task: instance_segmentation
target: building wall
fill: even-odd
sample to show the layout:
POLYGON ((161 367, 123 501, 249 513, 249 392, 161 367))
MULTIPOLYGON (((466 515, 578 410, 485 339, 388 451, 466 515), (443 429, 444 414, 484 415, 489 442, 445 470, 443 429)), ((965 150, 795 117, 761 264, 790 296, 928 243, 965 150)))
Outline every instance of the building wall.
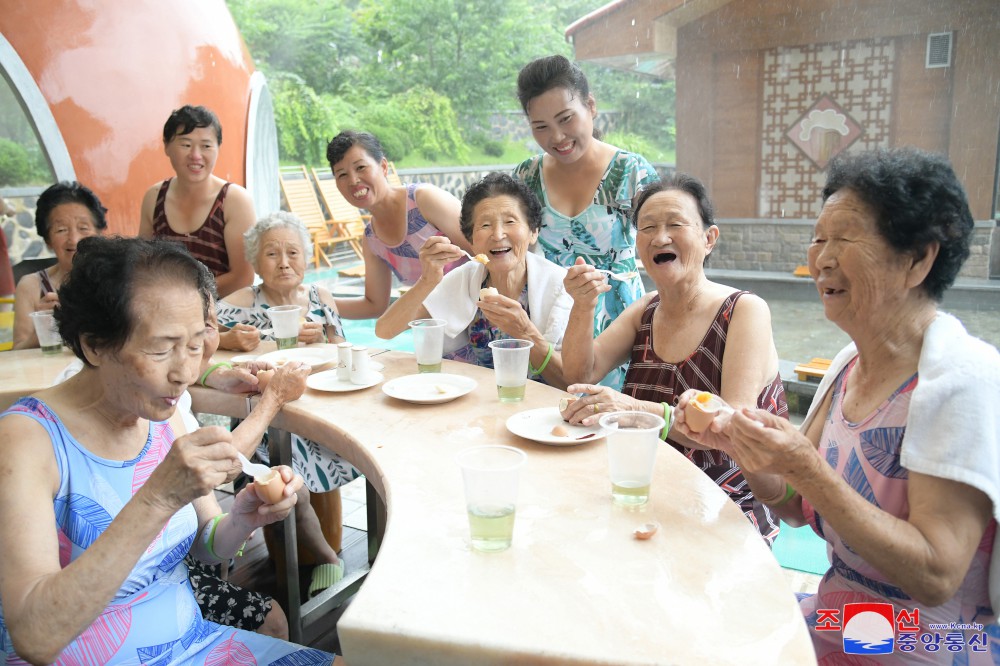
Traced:
POLYGON ((818 184, 823 180, 822 169, 785 137, 791 125, 826 93, 863 129, 848 149, 906 145, 947 153, 966 187, 976 220, 992 218, 1000 105, 996 91, 1000 81, 1000 4, 994 0, 964 0, 960 3, 927 0, 811 0, 791 3, 786 0, 734 0, 718 10, 678 29, 677 83, 677 167, 705 179, 716 199, 720 218, 813 217, 819 212, 818 184), (927 33, 954 31, 952 67, 933 70, 923 67, 927 33))

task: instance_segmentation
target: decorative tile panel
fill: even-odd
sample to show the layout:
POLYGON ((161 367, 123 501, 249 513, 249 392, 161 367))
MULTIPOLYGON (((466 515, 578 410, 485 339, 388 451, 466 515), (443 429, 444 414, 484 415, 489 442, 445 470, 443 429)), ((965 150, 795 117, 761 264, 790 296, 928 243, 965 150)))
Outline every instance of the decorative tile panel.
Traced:
POLYGON ((821 208, 821 190, 825 180, 824 168, 832 156, 844 150, 857 151, 888 146, 895 52, 894 43, 890 38, 769 49, 764 52, 761 186, 758 208, 759 217, 794 218, 816 218, 821 208))

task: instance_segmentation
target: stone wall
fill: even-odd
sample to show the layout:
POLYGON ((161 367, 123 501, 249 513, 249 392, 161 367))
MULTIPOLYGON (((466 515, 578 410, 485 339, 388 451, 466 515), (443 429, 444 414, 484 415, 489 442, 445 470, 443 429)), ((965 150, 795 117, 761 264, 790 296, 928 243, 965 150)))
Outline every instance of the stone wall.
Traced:
MULTIPOLYGON (((724 219, 717 221, 720 231, 720 240, 709 261, 709 266, 714 269, 760 271, 791 273, 797 266, 806 264, 806 252, 810 242, 815 220, 724 219)), ((992 221, 976 222, 969 258, 959 274, 960 278, 988 279, 990 275, 990 248, 995 236, 996 224, 992 221)))

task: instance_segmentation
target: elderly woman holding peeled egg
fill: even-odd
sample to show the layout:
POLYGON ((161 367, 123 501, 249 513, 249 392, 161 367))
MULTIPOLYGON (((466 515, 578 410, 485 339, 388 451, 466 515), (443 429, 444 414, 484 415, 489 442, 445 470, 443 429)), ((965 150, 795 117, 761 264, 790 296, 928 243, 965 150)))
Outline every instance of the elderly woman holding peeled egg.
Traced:
MULTIPOLYGON (((564 343, 563 370, 571 392, 583 394, 562 413, 572 423, 596 424, 602 412, 630 410, 646 411, 664 416, 669 424, 672 408, 685 390, 695 388, 721 395, 733 405, 759 407, 783 418, 788 412, 778 368, 778 358, 771 333, 770 312, 765 302, 755 295, 707 280, 703 265, 720 237, 712 206, 702 183, 690 176, 678 174, 671 179, 650 185, 635 200, 636 250, 657 289, 627 308, 603 333, 593 339, 593 316, 599 295, 610 289, 605 277, 580 260, 568 270, 565 285, 574 301, 564 343), (611 369, 623 363, 629 363, 622 392, 596 384, 611 369)), ((707 449, 673 428, 663 434, 666 440, 698 466, 728 494, 770 545, 778 532, 778 521, 747 485, 748 475, 724 452, 707 449)))
POLYGON ((0 587, 0 656, 38 663, 136 663, 151 654, 164 663, 199 664, 218 661, 220 653, 248 653, 267 663, 291 655, 329 662, 332 656, 268 637, 207 622, 198 610, 182 559, 187 552, 212 563, 229 560, 256 529, 284 518, 296 502, 295 490, 303 483, 288 467, 279 470, 287 485, 279 503, 264 504, 252 484, 236 495, 230 513, 222 514, 213 492, 238 462, 230 433, 214 426, 189 435, 177 408, 178 398, 198 377, 205 335, 203 284, 198 263, 180 247, 169 242, 97 237, 82 240, 77 249, 79 257, 61 288, 56 317, 62 338, 86 367, 62 384, 17 401, 0 419, 0 587))
POLYGON ((1000 421, 996 405, 1000 390, 1000 356, 995 348, 969 335, 957 319, 938 310, 938 303, 968 257, 974 224, 963 188, 945 158, 910 148, 840 156, 829 165, 824 202, 808 252, 808 264, 828 319, 850 335, 852 342, 834 358, 800 429, 760 411, 746 409, 717 417, 707 432, 695 435, 686 427, 693 393, 682 396, 676 427, 706 445, 726 452, 754 474, 753 490, 789 524, 809 524, 827 543, 832 565, 815 594, 800 601, 821 663, 843 653, 841 635, 817 630, 817 609, 841 610, 845 602, 888 602, 925 636, 930 624, 979 623, 988 631, 958 630, 965 654, 926 651, 880 655, 880 663, 951 663, 959 657, 993 663, 1000 658, 1000 631, 996 624, 1000 601, 1000 547, 996 536, 1000 513, 1000 421))
POLYGON ((506 174, 494 172, 470 187, 462 200, 461 229, 477 254, 485 255, 487 263, 469 262, 445 275, 444 268, 462 255, 462 249, 442 237, 431 237, 420 250, 422 273, 415 285, 398 299, 376 323, 376 335, 389 340, 404 331, 411 320, 431 317, 446 321, 443 357, 492 368, 493 362, 489 342, 504 338, 526 339, 533 343, 530 353, 529 370, 535 378, 556 386, 564 386, 560 349, 571 302, 562 285, 566 270, 528 250, 537 239, 541 223, 541 209, 537 198, 523 183, 506 174))

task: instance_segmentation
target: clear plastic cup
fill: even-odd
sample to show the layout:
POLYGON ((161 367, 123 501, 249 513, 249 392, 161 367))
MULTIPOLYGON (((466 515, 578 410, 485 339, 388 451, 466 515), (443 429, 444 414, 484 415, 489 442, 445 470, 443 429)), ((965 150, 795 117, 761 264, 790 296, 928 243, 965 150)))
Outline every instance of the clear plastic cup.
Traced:
POLYGON ((409 322, 409 326, 413 332, 414 349, 419 373, 436 373, 441 371, 443 348, 444 330, 446 321, 437 319, 420 319, 409 322))
POLYGON ((492 351, 498 395, 501 402, 517 402, 523 400, 528 376, 530 352, 534 344, 529 340, 508 339, 490 342, 489 346, 492 351))
POLYGON ((508 446, 488 445, 474 447, 460 452, 456 458, 463 475, 467 512, 470 528, 471 542, 474 549, 486 552, 495 552, 505 550, 511 546, 512 540, 520 469, 528 456, 522 451, 508 446))
POLYGON ((265 309, 272 324, 273 335, 279 350, 293 348, 297 346, 300 323, 301 306, 295 305, 280 305, 265 309))
POLYGON ((626 411, 607 414, 598 419, 601 427, 606 429, 612 499, 617 504, 627 506, 637 506, 647 503, 649 496, 657 449, 661 442, 660 433, 666 423, 662 417, 644 412, 626 411))

